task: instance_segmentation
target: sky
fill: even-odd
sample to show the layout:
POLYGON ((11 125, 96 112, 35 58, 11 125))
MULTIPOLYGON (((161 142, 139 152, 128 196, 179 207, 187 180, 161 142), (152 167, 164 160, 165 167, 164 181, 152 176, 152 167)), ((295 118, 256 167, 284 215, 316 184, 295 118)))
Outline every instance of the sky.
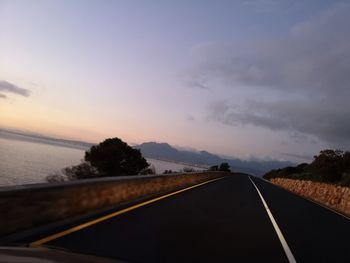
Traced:
POLYGON ((192 148, 244 159, 274 159, 300 162, 309 160, 322 149, 331 148, 350 149, 350 15, 350 1, 320 0, 297 1, 293 0, 171 1, 166 0, 124 1, 61 1, 0 1, 0 127, 19 129, 62 138, 99 142, 109 137, 118 137, 129 143, 140 143, 148 141, 167 142, 173 145, 192 148))

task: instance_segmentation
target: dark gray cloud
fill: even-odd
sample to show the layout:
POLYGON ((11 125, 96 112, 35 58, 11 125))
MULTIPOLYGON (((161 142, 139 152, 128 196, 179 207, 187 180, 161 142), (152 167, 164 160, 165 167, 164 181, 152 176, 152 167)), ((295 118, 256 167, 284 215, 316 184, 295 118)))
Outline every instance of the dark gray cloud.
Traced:
POLYGON ((194 79, 209 82, 213 79, 219 79, 238 93, 242 95, 242 87, 264 95, 258 98, 246 95, 241 96, 241 101, 246 101, 240 105, 236 105, 234 101, 226 100, 215 103, 209 107, 211 118, 229 125, 252 125, 265 127, 274 130, 284 130, 302 134, 313 135, 326 142, 336 145, 350 145, 350 102, 350 27, 349 4, 340 4, 304 23, 298 25, 291 29, 284 38, 268 40, 248 45, 242 48, 230 48, 224 52, 214 45, 202 47, 200 52, 204 58, 196 65, 194 79))
POLYGON ((216 106, 210 106, 210 117, 213 119, 229 125, 250 125, 266 127, 272 130, 283 130, 291 132, 291 136, 295 136, 295 132, 305 134, 313 135, 336 146, 340 146, 344 143, 350 144, 350 122, 348 121, 350 113, 350 107, 347 101, 349 97, 344 97, 343 101, 339 98, 335 103, 326 98, 324 99, 304 101, 294 100, 285 100, 265 102, 266 101, 248 101, 244 106, 237 109, 229 106, 229 102, 218 102, 216 106))
MULTIPOLYGON (((19 95, 26 97, 27 97, 30 95, 30 91, 27 89, 22 88, 17 86, 16 85, 11 83, 4 80, 0 80, 0 91, 3 92, 13 93, 19 95)), ((6 96, 2 94, 2 95, 6 97, 6 96)), ((2 98, 4 98, 3 96, 2 98)))
POLYGON ((0 99, 6 99, 8 97, 5 95, 0 93, 0 99))

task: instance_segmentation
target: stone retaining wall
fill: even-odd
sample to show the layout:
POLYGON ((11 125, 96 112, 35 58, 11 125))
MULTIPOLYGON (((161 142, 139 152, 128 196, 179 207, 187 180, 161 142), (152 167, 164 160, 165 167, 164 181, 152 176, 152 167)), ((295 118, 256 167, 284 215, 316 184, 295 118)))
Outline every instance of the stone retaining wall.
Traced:
POLYGON ((327 206, 345 215, 350 216, 350 188, 344 187, 323 183, 309 181, 289 179, 280 178, 270 179, 272 183, 282 187, 290 191, 315 201, 319 203, 327 206))
POLYGON ((140 198, 150 196, 156 196, 163 193, 186 187, 206 181, 228 175, 227 173, 219 172, 205 172, 201 173, 180 174, 168 175, 136 176, 109 178, 102 178, 60 183, 28 185, 0 188, 0 236, 43 225, 98 210, 131 201, 140 198))

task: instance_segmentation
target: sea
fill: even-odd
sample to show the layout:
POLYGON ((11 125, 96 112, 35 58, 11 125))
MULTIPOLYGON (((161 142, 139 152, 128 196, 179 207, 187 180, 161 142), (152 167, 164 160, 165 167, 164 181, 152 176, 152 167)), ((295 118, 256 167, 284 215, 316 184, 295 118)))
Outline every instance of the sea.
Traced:
MULTIPOLYGON (((0 186, 21 185, 26 184, 47 183, 46 178, 48 175, 60 172, 63 168, 74 165, 79 164, 84 157, 85 149, 77 147, 77 145, 71 145, 44 138, 28 136, 23 134, 19 134, 6 131, 0 130, 0 186)), ((185 167, 191 167, 197 170, 201 169, 190 165, 146 158, 149 163, 154 166, 157 174, 162 174, 165 170, 180 171, 185 167)))

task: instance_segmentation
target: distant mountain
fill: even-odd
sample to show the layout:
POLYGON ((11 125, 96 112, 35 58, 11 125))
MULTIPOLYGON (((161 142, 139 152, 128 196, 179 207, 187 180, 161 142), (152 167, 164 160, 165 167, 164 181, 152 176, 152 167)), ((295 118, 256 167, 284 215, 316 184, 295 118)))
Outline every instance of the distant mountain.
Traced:
MULTIPOLYGON (((146 142, 132 147, 142 150, 141 151, 144 157, 150 158, 183 163, 207 166, 216 165, 225 162, 229 163, 233 171, 243 172, 261 176, 270 170, 295 165, 294 163, 283 161, 248 161, 235 158, 224 158, 208 152, 204 151, 179 150, 166 143, 146 142)), ((0 137, 19 140, 29 141, 73 148, 83 150, 87 150, 95 144, 82 141, 70 140, 54 138, 39 134, 36 134, 19 130, 0 128, 0 137)))
POLYGON ((285 161, 250 161, 242 160, 234 158, 223 158, 211 153, 205 151, 201 151, 197 152, 193 151, 179 150, 173 147, 166 143, 147 142, 133 147, 139 149, 145 157, 164 160, 187 163, 191 164, 208 165, 214 165, 219 164, 223 162, 228 162, 230 165, 232 170, 240 172, 248 173, 260 176, 271 170, 288 166, 293 165, 293 163, 285 161))

